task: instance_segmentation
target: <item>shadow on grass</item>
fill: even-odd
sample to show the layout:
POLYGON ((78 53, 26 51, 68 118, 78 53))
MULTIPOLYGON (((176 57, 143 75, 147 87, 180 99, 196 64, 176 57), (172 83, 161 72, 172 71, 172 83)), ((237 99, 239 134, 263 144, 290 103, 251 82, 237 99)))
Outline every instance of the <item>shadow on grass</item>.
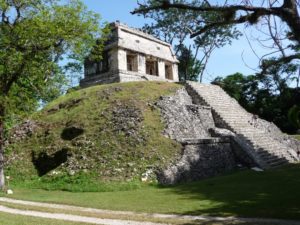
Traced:
MULTIPOLYGON (((260 223, 254 222, 255 223, 246 222, 230 221, 221 221, 223 222, 215 221, 196 221, 192 223, 186 223, 181 225, 275 225, 271 223, 263 223, 265 222, 260 223)), ((281 225, 279 224, 277 223, 277 225, 281 225)), ((291 225, 293 224, 289 224, 287 225, 291 225)))
POLYGON ((185 212, 182 214, 196 215, 225 216, 232 215, 242 217, 255 217, 274 218, 300 220, 300 165, 293 165, 278 169, 262 172, 247 171, 239 172, 230 175, 203 180, 204 181, 169 187, 171 191, 179 194, 184 198, 199 200, 199 209, 185 212), (202 205, 200 201, 208 201, 211 203, 202 205))

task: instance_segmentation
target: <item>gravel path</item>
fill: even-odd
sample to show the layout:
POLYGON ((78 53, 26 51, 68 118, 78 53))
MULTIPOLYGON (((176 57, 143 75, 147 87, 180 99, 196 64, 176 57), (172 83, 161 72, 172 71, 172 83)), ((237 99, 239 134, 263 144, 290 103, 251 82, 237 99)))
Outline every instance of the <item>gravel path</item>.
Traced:
POLYGON ((3 206, 0 205, 0 211, 6 213, 15 214, 19 215, 37 217, 50 219, 65 220, 63 221, 81 222, 94 224, 109 225, 162 225, 161 223, 141 222, 131 221, 127 220, 107 219, 103 219, 91 217, 72 215, 68 214, 54 213, 41 212, 37 211, 25 210, 14 209, 3 206))
MULTIPOLYGON (((247 222, 254 223, 261 223, 283 225, 300 225, 300 221, 290 220, 273 219, 265 218, 252 218, 230 217, 221 217, 199 216, 180 215, 170 214, 157 214, 139 213, 128 211, 118 211, 106 210, 74 206, 59 204, 45 203, 12 199, 3 197, 0 197, 0 204, 3 202, 16 204, 30 206, 42 207, 46 208, 59 209, 74 211, 86 212, 104 214, 117 215, 140 216, 151 218, 172 219, 183 219, 197 221, 220 221, 218 222, 227 221, 247 222)), ((14 209, 6 207, 0 205, 0 210, 2 212, 10 213, 15 214, 32 216, 57 219, 64 220, 81 222, 107 225, 164 225, 161 223, 144 222, 140 222, 126 220, 108 219, 104 219, 82 216, 71 215, 69 214, 51 213, 23 210, 14 209)))

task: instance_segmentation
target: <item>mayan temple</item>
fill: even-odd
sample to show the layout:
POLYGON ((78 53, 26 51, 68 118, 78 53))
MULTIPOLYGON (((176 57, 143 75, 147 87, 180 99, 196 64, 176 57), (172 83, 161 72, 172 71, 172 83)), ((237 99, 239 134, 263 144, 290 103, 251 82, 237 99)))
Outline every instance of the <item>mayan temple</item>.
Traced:
POLYGON ((81 80, 80 85, 83 87, 99 84, 119 82, 138 81, 146 80, 167 81, 175 82, 179 81, 178 74, 178 61, 172 50, 171 45, 156 38, 137 29, 131 28, 118 22, 111 23, 111 35, 104 49, 103 60, 97 62, 86 60, 84 67, 84 79, 81 80))

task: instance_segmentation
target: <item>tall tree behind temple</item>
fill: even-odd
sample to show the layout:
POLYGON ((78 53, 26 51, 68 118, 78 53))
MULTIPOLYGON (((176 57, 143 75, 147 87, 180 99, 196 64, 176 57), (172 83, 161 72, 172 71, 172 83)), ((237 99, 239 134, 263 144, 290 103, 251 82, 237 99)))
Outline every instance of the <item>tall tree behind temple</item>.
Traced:
MULTIPOLYGON (((190 79, 202 81, 205 69, 209 59, 215 49, 219 48, 227 44, 231 44, 232 39, 236 39, 241 35, 238 31, 230 26, 225 26, 213 29, 207 32, 204 36, 196 38, 192 40, 190 38, 190 32, 196 28, 198 24, 203 23, 203 21, 219 21, 219 16, 215 13, 206 12, 202 13, 199 13, 191 11, 178 9, 171 9, 164 11, 152 11, 144 13, 140 12, 144 17, 153 19, 154 23, 146 24, 144 25, 143 30, 171 44, 175 50, 175 53, 179 60, 185 60, 180 62, 181 74, 184 71, 189 71, 194 73, 187 76, 181 76, 182 79, 190 79), (189 62, 187 64, 187 56, 191 55, 189 62), (187 54, 186 48, 191 53, 187 54), (196 77, 195 71, 199 72, 196 77), (186 65, 189 68, 182 68, 186 65), (191 63, 196 63, 192 67, 191 63)), ((147 0, 146 2, 150 7, 157 5, 160 1, 152 0, 147 0)), ((201 5, 206 5, 200 0, 192 0, 190 4, 201 5)), ((185 4, 190 2, 187 0, 177 0, 176 3, 185 4)))
MULTIPOLYGON (((256 43, 271 50, 268 54, 260 56, 259 66, 262 74, 272 74, 273 69, 278 70, 278 67, 283 67, 288 66, 294 68, 293 73, 300 72, 299 62, 300 60, 300 17, 299 13, 300 5, 300 0, 282 0, 276 1, 272 0, 260 1, 246 1, 222 0, 218 1, 206 0, 201 0, 197 1, 191 0, 157 0, 153 1, 146 1, 133 11, 133 14, 160 14, 169 12, 173 10, 177 10, 183 13, 189 13, 198 16, 204 15, 208 13, 212 13, 216 19, 200 20, 190 28, 191 33, 191 37, 203 37, 213 30, 223 28, 227 26, 232 26, 244 24, 245 30, 256 25, 257 31, 261 32, 264 38, 258 37, 256 43), (299 65, 297 67, 293 67, 293 64, 299 65)), ((194 22, 194 20, 188 20, 184 23, 194 22)), ((250 39, 249 42, 252 46, 250 39)))
MULTIPOLYGON (((16 1, 0 0, 0 188, 4 187, 4 143, 5 123, 8 113, 12 111, 14 106, 19 105, 18 109, 23 110, 34 108, 36 103, 33 99, 37 100, 41 97, 50 97, 50 94, 57 95, 56 88, 60 83, 62 69, 59 62, 64 59, 71 59, 79 63, 83 61, 84 58, 95 44, 95 40, 105 33, 107 33, 107 29, 101 29, 99 26, 99 16, 92 12, 88 11, 80 0, 72 0, 65 4, 61 1, 55 0, 28 0, 16 1), (13 101, 10 97, 17 93, 13 101), (31 104, 29 108, 25 108, 28 102, 31 104), (52 91, 48 89, 49 85, 54 88, 52 91), (20 101, 23 98, 28 98, 28 101, 20 101)), ((103 43, 98 42, 100 51, 103 47, 103 43)))
POLYGON ((178 67, 179 79, 182 81, 187 80, 198 81, 199 77, 200 72, 201 74, 202 69, 202 65, 200 61, 196 59, 192 52, 191 48, 186 48, 185 46, 181 46, 180 50, 178 52, 178 57, 179 63, 178 67))

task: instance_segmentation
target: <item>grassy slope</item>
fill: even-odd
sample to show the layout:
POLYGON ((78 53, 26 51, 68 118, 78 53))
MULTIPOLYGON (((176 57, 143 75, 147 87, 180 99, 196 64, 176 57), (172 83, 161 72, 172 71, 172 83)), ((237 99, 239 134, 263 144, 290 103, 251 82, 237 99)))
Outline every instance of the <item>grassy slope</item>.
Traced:
POLYGON ((125 210, 154 213, 174 213, 181 214, 230 216, 231 215, 249 217, 263 217, 289 219, 300 219, 300 164, 279 169, 262 172, 247 171, 243 171, 223 176, 208 179, 198 182, 164 188, 153 185, 146 185, 141 188, 136 190, 94 193, 89 192, 85 193, 76 193, 56 191, 34 190, 14 187, 15 193, 12 197, 17 198, 37 201, 61 203, 106 209, 119 210, 125 210))
MULTIPOLYGON (((51 103, 42 111, 33 115, 31 119, 38 123, 38 128, 32 136, 9 146, 6 152, 9 162, 5 173, 13 178, 12 182, 21 183, 25 186, 78 191, 97 191, 114 189, 113 185, 99 185, 99 182, 114 181, 127 181, 137 180, 147 169, 163 167, 175 158, 180 151, 181 146, 175 142, 165 137, 161 134, 164 127, 157 109, 152 105, 160 96, 170 94, 182 86, 173 83, 149 82, 133 82, 129 83, 96 86, 71 93, 58 99, 51 103), (32 162, 33 157, 39 161, 44 160, 43 169, 45 164, 50 164, 46 175, 39 178, 37 167, 32 162), (75 127, 84 132, 77 135, 67 130, 71 127, 75 127), (66 162, 62 163, 65 157, 69 158, 66 162), (70 139, 68 135, 72 136, 70 141, 65 139, 70 139)), ((133 181, 133 186, 137 185, 133 181)))
POLYGON ((294 135, 292 136, 298 140, 300 140, 300 135, 294 135))

